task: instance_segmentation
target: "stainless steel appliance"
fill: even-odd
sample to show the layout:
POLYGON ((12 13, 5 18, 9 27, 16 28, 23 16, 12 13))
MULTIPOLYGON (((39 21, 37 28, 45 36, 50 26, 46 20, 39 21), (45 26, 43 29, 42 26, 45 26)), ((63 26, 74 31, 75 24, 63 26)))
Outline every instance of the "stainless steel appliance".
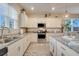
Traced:
POLYGON ((46 37, 46 28, 45 30, 46 26, 44 23, 38 23, 38 39, 45 39, 46 37))

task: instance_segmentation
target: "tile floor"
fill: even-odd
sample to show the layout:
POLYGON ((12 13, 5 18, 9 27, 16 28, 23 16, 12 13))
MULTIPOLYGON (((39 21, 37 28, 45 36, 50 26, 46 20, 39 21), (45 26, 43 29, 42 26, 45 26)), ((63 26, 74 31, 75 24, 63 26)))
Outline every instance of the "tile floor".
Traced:
POLYGON ((51 56, 49 48, 49 44, 47 43, 31 43, 27 50, 26 51, 24 56, 51 56))

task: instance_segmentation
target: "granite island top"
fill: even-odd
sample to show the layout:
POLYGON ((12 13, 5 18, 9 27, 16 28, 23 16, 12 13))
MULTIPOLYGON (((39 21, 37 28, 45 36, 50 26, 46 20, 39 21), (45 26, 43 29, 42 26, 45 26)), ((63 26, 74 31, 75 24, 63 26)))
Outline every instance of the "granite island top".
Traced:
MULTIPOLYGON (((79 54, 79 45, 77 46, 70 46, 67 44, 71 41, 69 40, 63 39, 62 36, 52 36, 52 38, 54 38, 58 41, 66 46, 79 54)), ((76 39, 79 40, 79 38, 76 39)))

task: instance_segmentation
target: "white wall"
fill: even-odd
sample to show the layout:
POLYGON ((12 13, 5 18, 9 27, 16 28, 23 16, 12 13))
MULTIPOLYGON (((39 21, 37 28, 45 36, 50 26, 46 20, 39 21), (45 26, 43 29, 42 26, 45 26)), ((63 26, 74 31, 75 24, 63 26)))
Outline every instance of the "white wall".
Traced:
MULTIPOLYGON (((37 24, 40 23, 46 23, 46 27, 48 28, 56 28, 56 27, 60 28, 61 26, 61 25, 63 18, 59 18, 51 17, 47 18, 38 16, 32 16, 28 17, 28 27, 31 28, 29 27, 36 28, 37 28, 37 24)), ((37 33, 32 33, 32 35, 30 35, 30 38, 33 38, 29 40, 31 40, 31 42, 37 42, 37 33)), ((47 33, 46 36, 46 40, 49 41, 49 37, 53 34, 51 33, 47 33)), ((30 29, 27 31, 37 31, 39 29, 30 29)), ((51 29, 47 31, 52 31, 52 29, 51 29)), ((57 29, 55 29, 55 30, 56 30, 57 29)), ((30 34, 31 34, 31 33, 30 32, 30 34)))
POLYGON ((37 27, 37 24, 40 23, 46 23, 46 27, 53 27, 51 28, 56 27, 61 27, 61 24, 63 19, 62 18, 58 18, 50 17, 49 18, 39 17, 35 16, 37 17, 29 17, 28 22, 28 27, 37 27))

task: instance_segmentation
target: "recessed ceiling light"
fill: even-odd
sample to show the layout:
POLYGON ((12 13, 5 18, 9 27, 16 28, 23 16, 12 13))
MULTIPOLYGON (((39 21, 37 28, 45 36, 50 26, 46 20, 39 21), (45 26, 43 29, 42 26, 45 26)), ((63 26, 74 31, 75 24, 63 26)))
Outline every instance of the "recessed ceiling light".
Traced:
POLYGON ((55 10, 54 6, 53 8, 52 6, 52 10, 55 10))
POLYGON ((34 7, 31 7, 31 10, 34 10, 34 7))

